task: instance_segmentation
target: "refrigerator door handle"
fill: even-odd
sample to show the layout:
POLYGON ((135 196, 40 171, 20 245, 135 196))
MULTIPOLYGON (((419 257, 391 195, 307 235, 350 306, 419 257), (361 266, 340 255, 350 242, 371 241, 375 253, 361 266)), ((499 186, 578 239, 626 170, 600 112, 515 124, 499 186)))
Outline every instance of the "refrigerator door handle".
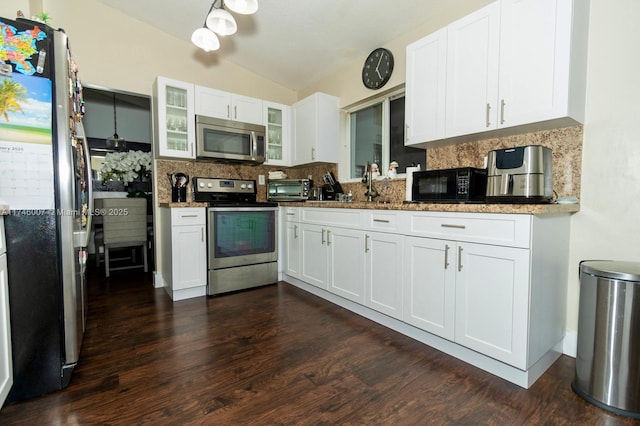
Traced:
MULTIPOLYGON (((82 141, 85 164, 85 176, 87 188, 87 204, 88 202, 87 221, 86 225, 83 230, 74 231, 73 235, 74 247, 79 248, 84 248, 88 247, 91 233, 92 221, 92 215, 94 210, 93 189, 93 185, 91 173, 91 164, 89 148, 82 121, 80 119, 76 124, 76 133, 82 141)), ((80 215, 84 214, 81 210, 80 215)))

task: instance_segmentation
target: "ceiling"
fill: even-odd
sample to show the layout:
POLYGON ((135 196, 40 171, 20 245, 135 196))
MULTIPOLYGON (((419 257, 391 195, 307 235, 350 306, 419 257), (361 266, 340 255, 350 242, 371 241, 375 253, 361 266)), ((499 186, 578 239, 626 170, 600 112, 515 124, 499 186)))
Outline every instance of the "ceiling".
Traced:
MULTIPOLYGON (((433 13, 458 6, 466 0, 323 0, 319 1, 303 0, 259 0, 259 11, 252 15, 234 15, 238 24, 238 32, 234 35, 221 38, 221 49, 207 54, 221 57, 244 68, 253 70, 262 76, 292 90, 298 90, 326 77, 359 59, 363 59, 371 51, 425 23, 433 13)), ((180 39, 189 41, 194 30, 202 26, 213 0, 191 0, 187 2, 172 0, 97 0, 104 4, 180 39)))

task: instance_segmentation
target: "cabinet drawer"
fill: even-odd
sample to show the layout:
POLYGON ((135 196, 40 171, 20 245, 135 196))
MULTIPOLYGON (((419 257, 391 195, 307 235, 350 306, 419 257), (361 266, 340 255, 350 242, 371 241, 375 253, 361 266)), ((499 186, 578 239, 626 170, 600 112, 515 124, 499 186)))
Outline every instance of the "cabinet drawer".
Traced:
POLYGON ((283 207, 281 210, 281 214, 282 214, 285 221, 288 222, 300 222, 300 208, 296 207, 283 207))
POLYGON ((358 228, 362 228, 362 211, 358 210, 338 208, 303 208, 301 214, 301 221, 304 223, 308 223, 317 224, 325 226, 344 226, 358 228))
POLYGON ((171 226, 196 225, 204 225, 206 222, 206 208, 171 208, 171 226))
POLYGON ((396 232, 402 232, 404 226, 407 222, 407 216, 404 212, 394 211, 387 211, 383 210, 379 211, 372 210, 364 213, 365 218, 364 223, 365 228, 369 230, 396 232))
POLYGON ((411 214, 410 223, 410 235, 424 236, 490 244, 528 248, 530 244, 530 231, 531 215, 505 214, 495 214, 449 213, 445 214, 424 212, 411 214))

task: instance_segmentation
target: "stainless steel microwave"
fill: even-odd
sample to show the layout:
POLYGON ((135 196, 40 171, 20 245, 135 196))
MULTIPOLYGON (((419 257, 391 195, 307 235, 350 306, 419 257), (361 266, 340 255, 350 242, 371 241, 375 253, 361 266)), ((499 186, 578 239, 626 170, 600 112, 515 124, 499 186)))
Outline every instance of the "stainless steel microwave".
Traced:
POLYGON ((262 164, 265 160, 265 126, 228 120, 196 115, 196 158, 201 159, 217 160, 224 162, 243 162, 255 164, 262 164))

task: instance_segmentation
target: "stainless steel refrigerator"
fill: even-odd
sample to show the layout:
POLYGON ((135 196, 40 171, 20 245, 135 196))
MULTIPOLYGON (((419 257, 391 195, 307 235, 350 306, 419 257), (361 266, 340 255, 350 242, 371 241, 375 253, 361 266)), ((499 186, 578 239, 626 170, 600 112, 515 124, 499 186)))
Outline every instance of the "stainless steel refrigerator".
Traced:
POLYGON ((43 24, 27 20, 0 19, 0 116, 0 197, 10 205, 10 213, 5 219, 7 247, 9 302, 14 383, 6 402, 10 403, 24 400, 66 387, 78 362, 85 327, 87 300, 85 267, 91 219, 91 182, 88 149, 82 125, 83 104, 81 84, 77 75, 77 66, 71 57, 68 38, 62 30, 55 30, 43 24))

